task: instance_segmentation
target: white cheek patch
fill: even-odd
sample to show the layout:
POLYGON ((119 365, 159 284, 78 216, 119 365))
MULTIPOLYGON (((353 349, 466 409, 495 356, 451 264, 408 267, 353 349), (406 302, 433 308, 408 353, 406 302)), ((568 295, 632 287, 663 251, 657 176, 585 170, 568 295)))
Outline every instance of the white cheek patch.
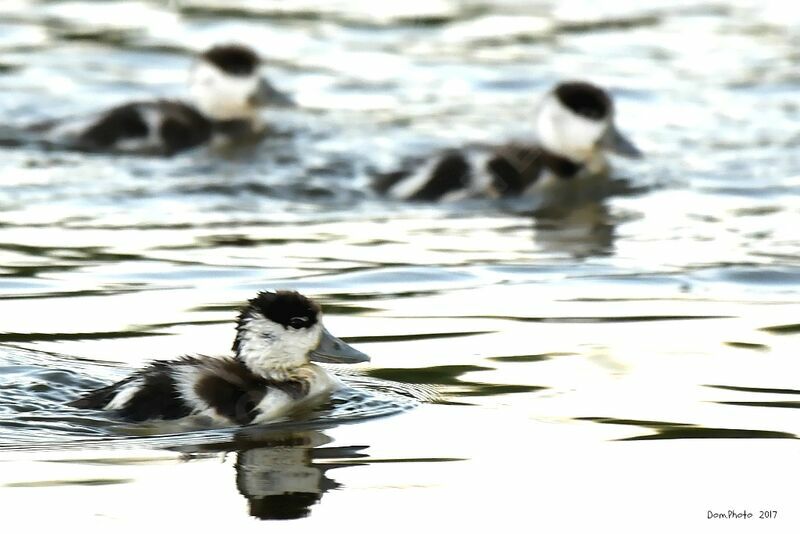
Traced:
POLYGON ((256 71, 251 76, 233 76, 204 61, 200 61, 194 66, 190 78, 190 93, 195 103, 202 113, 211 118, 217 120, 248 119, 254 115, 256 109, 251 102, 252 96, 258 92, 259 77, 256 71))
POLYGON ((543 147, 550 151, 576 161, 583 161, 591 157, 598 143, 606 131, 609 125, 608 120, 591 120, 576 114, 561 104, 555 96, 549 94, 542 103, 536 118, 536 128, 539 140, 543 147))
POLYGON ((253 372, 266 376, 277 378, 289 370, 302 366, 309 362, 309 352, 318 346, 322 331, 322 327, 319 321, 312 327, 298 330, 288 328, 259 316, 249 318, 240 336, 239 356, 253 372))
POLYGON ((277 346, 286 355, 287 360, 298 366, 309 362, 309 353, 319 345, 322 329, 322 325, 318 322, 310 328, 297 329, 287 328, 284 335, 277 346))

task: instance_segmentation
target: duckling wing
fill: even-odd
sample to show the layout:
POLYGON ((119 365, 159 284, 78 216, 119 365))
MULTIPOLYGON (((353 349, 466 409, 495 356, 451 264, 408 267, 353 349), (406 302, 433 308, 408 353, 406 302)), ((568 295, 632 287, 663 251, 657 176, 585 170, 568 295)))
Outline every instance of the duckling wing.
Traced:
POLYGON ((427 162, 413 161, 397 171, 378 175, 373 184, 376 191, 394 198, 406 200, 429 201, 449 200, 479 196, 503 197, 520 195, 540 178, 544 165, 541 148, 535 144, 509 144, 501 146, 474 145, 457 150, 447 150, 427 162))
POLYGON ((129 153, 171 155, 204 143, 210 139, 212 132, 211 122, 191 106, 177 101, 155 101, 131 103, 113 108, 104 113, 94 122, 79 134, 76 143, 78 147, 89 150, 112 151, 129 153))
POLYGON ((230 358, 202 358, 187 357, 174 361, 161 361, 153 363, 126 379, 91 392, 68 405, 77 408, 113 411, 123 419, 134 422, 159 419, 172 420, 198 414, 237 424, 247 424, 264 415, 262 401, 270 394, 270 406, 282 414, 292 403, 302 400, 309 392, 309 382, 305 380, 269 381, 250 372, 242 363, 230 358))
POLYGON ((86 395, 66 404, 74 408, 100 410, 105 408, 119 393, 122 389, 131 384, 135 377, 132 376, 108 386, 95 390, 86 395))
POLYGON ((113 108, 102 114, 78 136, 77 143, 82 147, 104 150, 113 149, 126 142, 130 143, 136 140, 143 143, 151 137, 151 126, 143 115, 141 103, 131 103, 113 108))
POLYGON ((540 147, 533 145, 508 145, 496 148, 490 155, 486 162, 486 171, 491 182, 491 187, 497 195, 502 197, 520 195, 530 186, 539 179, 544 166, 540 147))
POLYGON ((257 406, 267 392, 263 388, 259 389, 252 387, 237 377, 233 377, 217 374, 209 373, 199 377, 194 388, 194 392, 203 403, 215 411, 217 415, 224 417, 238 424, 250 424, 257 415, 257 406))
POLYGON ((373 188, 378 192, 397 199, 423 201, 435 201, 455 192, 467 189, 472 172, 472 166, 464 152, 457 150, 449 150, 429 161, 416 160, 406 163, 403 169, 393 172, 378 174, 373 183, 373 188))
POLYGON ((185 401, 179 391, 177 382, 172 371, 172 362, 154 362, 139 372, 123 380, 111 385, 94 391, 70 403, 70 406, 78 408, 116 411, 121 418, 136 422, 152 419, 177 419, 190 415, 194 409, 185 401))

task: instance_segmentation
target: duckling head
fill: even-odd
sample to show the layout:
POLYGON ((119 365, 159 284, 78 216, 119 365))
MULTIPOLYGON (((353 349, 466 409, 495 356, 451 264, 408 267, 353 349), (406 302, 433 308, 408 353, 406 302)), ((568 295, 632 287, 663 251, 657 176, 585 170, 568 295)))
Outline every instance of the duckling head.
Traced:
POLYGON ((265 291, 250 300, 238 318, 237 333, 233 346, 236 357, 255 374, 271 380, 286 380, 297 370, 313 361, 333 363, 355 363, 368 361, 369 357, 330 334, 322 325, 322 312, 320 306, 312 300, 294 291, 265 291))
POLYGON ((210 119, 218 121, 245 120, 254 120, 260 109, 265 106, 289 106, 294 105, 290 98, 273 87, 259 72, 261 60, 251 48, 237 44, 215 45, 200 55, 191 70, 189 83, 191 96, 199 110, 210 119))
POLYGON ((643 156, 637 147, 621 134, 614 124, 614 110, 612 98, 601 88, 587 82, 573 81, 559 84, 545 96, 538 109, 535 126, 541 145, 549 151, 578 163, 587 163, 605 150, 630 158, 638 158, 643 156))

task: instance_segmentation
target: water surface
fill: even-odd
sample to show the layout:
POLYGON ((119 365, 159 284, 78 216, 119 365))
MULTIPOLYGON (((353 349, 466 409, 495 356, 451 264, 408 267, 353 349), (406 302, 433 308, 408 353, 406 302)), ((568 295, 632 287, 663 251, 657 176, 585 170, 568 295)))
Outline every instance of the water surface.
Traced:
POLYGON ((746 520, 741 527, 761 532, 795 532, 800 520, 788 486, 797 479, 800 391, 797 381, 800 188, 798 58, 800 11, 784 2, 603 2, 403 2, 380 7, 352 0, 321 7, 311 2, 94 2, 14 0, 0 6, 0 113, 4 116, 0 166, 0 490, 6 521, 19 518, 38 525, 200 524, 251 530, 267 528, 256 519, 302 518, 278 523, 284 530, 463 527, 526 525, 525 530, 575 531, 596 524, 653 530, 690 525, 697 531, 731 531, 732 523, 707 521, 707 511, 777 509, 778 520, 746 520), (151 359, 229 351, 237 306, 265 288, 293 288, 320 299, 329 329, 372 356, 371 364, 342 371, 353 388, 303 422, 247 430, 132 427, 62 405, 82 392, 117 379, 151 359), (614 161, 622 192, 548 217, 531 217, 533 204, 476 201, 447 205, 403 204, 378 199, 368 189, 369 173, 453 144, 526 138, 536 98, 559 79, 586 77, 609 88, 616 99, 619 125, 648 155, 642 162, 614 161), (19 125, 139 98, 181 95, 193 51, 230 39, 245 40, 265 56, 272 82, 295 95, 299 109, 268 114, 277 132, 255 150, 225 156, 201 150, 166 159, 70 153, 14 138, 19 125))

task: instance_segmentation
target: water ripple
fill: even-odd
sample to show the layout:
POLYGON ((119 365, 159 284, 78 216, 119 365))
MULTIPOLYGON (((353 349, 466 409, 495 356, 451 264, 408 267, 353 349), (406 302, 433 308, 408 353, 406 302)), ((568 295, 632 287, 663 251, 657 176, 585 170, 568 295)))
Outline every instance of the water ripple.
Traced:
MULTIPOLYGON (((69 408, 64 405, 86 391, 106 384, 101 378, 109 373, 109 368, 89 361, 77 362, 59 355, 3 346, 0 356, 5 365, 0 368, 0 389, 2 396, 0 407, 0 450, 19 450, 98 446, 173 446, 229 440, 234 435, 253 433, 258 430, 224 429, 196 430, 203 421, 158 422, 129 425, 123 424, 104 413, 69 408)), ((429 389, 412 387, 405 384, 345 373, 340 376, 348 387, 333 394, 330 403, 303 420, 274 423, 264 427, 271 431, 320 429, 403 412, 431 399, 434 394, 429 389)))

